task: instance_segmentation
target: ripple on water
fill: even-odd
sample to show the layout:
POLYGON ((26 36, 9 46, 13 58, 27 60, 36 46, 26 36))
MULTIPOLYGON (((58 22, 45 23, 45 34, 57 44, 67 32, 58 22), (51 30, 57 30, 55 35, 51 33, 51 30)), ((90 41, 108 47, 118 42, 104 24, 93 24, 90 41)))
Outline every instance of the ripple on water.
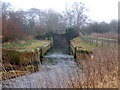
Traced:
POLYGON ((66 86, 67 88, 67 84, 63 81, 70 76, 71 77, 75 77, 75 73, 81 73, 74 60, 74 57, 70 55, 60 53, 56 53, 54 52, 55 53, 51 53, 48 55, 44 56, 43 60, 43 64, 39 67, 39 71, 28 75, 22 76, 9 80, 7 80, 3 82, 3 87, 9 87, 22 88, 20 87, 25 88, 36 88, 49 87, 53 88, 51 87, 64 87, 66 86))

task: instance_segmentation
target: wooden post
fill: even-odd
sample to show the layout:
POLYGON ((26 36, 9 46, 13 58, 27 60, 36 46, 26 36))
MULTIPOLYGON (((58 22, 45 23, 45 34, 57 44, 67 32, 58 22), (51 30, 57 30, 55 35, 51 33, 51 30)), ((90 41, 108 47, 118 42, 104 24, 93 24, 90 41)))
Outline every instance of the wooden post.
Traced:
POLYGON ((110 41, 108 37, 108 46, 110 46, 110 41))
POLYGON ((92 45, 92 40, 90 36, 90 45, 92 45))
POLYGON ((43 59, 42 52, 42 46, 40 49, 40 61, 42 64, 42 57, 43 59))
POLYGON ((93 38, 91 36, 91 45, 93 45, 93 38))
POLYGON ((115 40, 113 46, 115 47, 116 46, 116 42, 115 40))
POLYGON ((52 41, 50 44, 51 50, 53 46, 53 45, 52 41))
POLYGON ((95 40, 95 45, 97 48, 97 37, 95 40))
POLYGON ((76 55, 77 47, 75 47, 74 57, 76 60, 76 55))
POLYGON ((102 45, 103 47, 103 37, 101 43, 102 45))

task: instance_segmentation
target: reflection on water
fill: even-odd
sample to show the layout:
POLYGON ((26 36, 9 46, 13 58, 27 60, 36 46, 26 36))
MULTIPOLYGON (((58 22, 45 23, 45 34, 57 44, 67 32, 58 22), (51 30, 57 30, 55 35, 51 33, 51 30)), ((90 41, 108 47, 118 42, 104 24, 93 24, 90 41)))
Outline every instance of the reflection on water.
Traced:
POLYGON ((9 80, 4 81, 3 83, 3 87, 9 87, 13 88, 11 87, 18 88, 43 88, 48 87, 54 88, 65 87, 63 88, 67 87, 70 87, 74 81, 75 82, 80 81, 80 78, 83 78, 80 73, 81 73, 80 69, 77 66, 74 60, 74 57, 72 55, 68 55, 66 51, 67 50, 54 50, 54 49, 48 53, 43 57, 43 61, 42 65, 39 65, 39 70, 36 72, 28 75, 22 76, 9 80), (79 76, 79 80, 78 78, 79 76))

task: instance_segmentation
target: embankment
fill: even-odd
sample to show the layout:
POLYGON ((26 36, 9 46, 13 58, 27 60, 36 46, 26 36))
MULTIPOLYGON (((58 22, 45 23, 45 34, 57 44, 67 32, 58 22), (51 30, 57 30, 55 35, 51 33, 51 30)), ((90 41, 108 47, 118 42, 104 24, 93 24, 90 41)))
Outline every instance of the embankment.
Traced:
POLYGON ((78 37, 72 40, 71 41, 71 46, 73 53, 76 58, 76 62, 78 66, 82 71, 85 74, 86 80, 82 81, 83 83, 81 84, 82 88, 118 88, 119 85, 118 80, 118 62, 119 64, 118 59, 118 47, 113 46, 109 46, 103 45, 99 46, 93 45, 89 43, 85 42, 80 39, 80 37, 78 37))
POLYGON ((82 59, 88 60, 86 59, 92 58, 92 53, 94 49, 94 47, 82 41, 83 40, 79 37, 78 37, 74 38, 74 39, 70 41, 70 45, 71 47, 72 53, 74 56, 76 60, 80 59, 84 60, 82 59))
POLYGON ((3 79, 8 79, 8 77, 10 74, 10 78, 12 77, 19 76, 30 73, 31 72, 37 71, 35 70, 36 68, 37 67, 32 64, 35 63, 39 63, 39 65, 42 61, 43 54, 44 55, 45 55, 47 51, 51 49, 53 45, 53 42, 49 40, 35 40, 33 41, 29 42, 31 41, 28 42, 30 43, 26 42, 21 43, 17 44, 19 43, 15 44, 3 45, 2 54, 2 64, 3 70, 2 75, 3 73, 3 79), (11 74, 11 71, 15 73, 17 73, 17 75, 15 74, 11 74), (8 74, 9 72, 9 75, 8 74))

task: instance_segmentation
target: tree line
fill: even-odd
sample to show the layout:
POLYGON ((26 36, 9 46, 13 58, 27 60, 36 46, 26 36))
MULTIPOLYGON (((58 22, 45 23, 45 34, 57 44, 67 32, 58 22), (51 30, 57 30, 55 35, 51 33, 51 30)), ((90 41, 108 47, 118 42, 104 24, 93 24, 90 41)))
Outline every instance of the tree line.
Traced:
POLYGON ((73 3, 72 8, 70 8, 66 7, 64 12, 60 13, 57 12, 51 9, 45 10, 44 10, 33 8, 30 9, 25 11, 23 10, 19 10, 15 11, 12 7, 10 3, 8 3, 2 2, 2 30, 3 42, 12 41, 16 41, 24 39, 24 40, 27 39, 33 38, 38 35, 46 35, 44 34, 53 32, 52 33, 56 30, 63 29, 65 29, 69 27, 77 26, 81 26, 85 20, 86 18, 86 17, 83 12, 85 8, 83 3, 73 3), (82 21, 82 24, 81 23, 82 21))
POLYGON ((98 33, 102 33, 100 34, 109 32, 118 33, 118 31, 119 27, 117 26, 120 26, 118 23, 118 20, 111 20, 110 23, 103 22, 97 23, 99 22, 93 22, 88 24, 88 25, 81 28, 81 31, 86 34, 98 33))
POLYGON ((3 42, 14 41, 25 40, 34 38, 39 35, 45 35, 56 32, 55 31, 55 30, 64 29, 68 30, 74 29, 73 34, 77 32, 80 30, 84 32, 89 34, 95 32, 103 33, 106 32, 111 31, 116 32, 118 31, 117 24, 117 20, 114 20, 109 23, 110 24, 103 22, 100 23, 96 22, 89 22, 89 20, 85 14, 85 13, 87 10, 84 4, 84 3, 79 2, 75 2, 69 7, 66 6, 64 11, 60 13, 52 9, 44 10, 39 9, 35 8, 31 8, 31 9, 25 11, 25 10, 20 9, 16 11, 11 5, 10 3, 2 2, 2 38, 3 42))

